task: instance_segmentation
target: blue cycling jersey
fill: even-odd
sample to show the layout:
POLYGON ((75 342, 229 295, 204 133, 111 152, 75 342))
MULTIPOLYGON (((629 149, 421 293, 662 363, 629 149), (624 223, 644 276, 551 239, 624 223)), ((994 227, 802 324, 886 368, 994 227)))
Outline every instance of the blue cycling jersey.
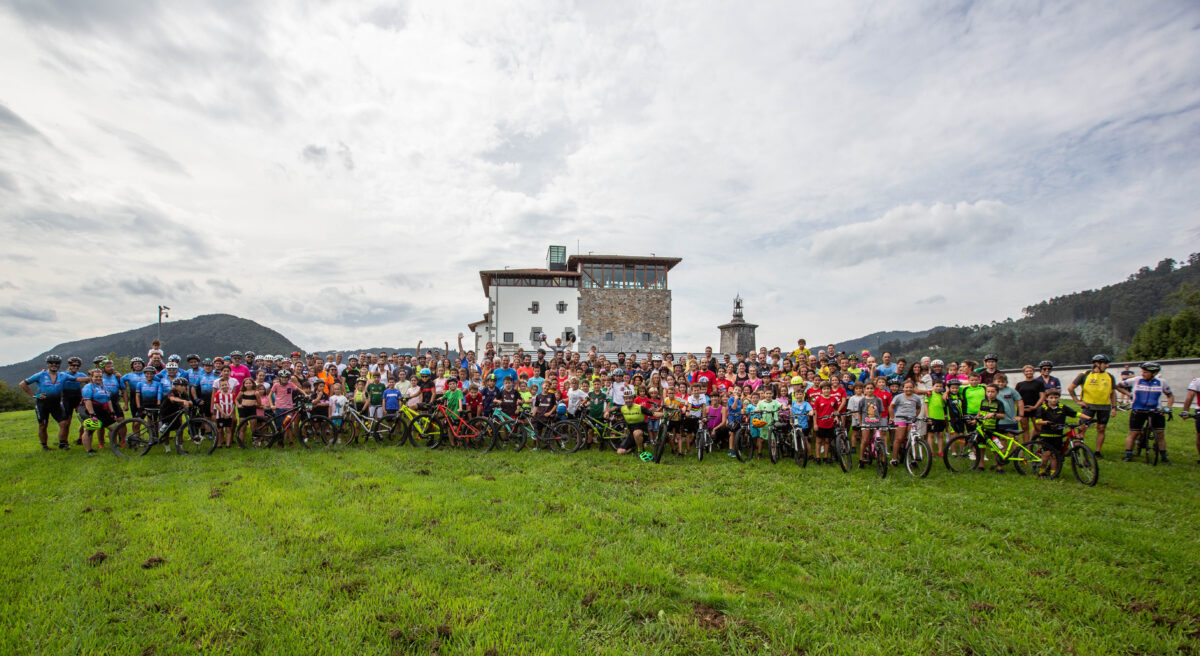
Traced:
POLYGON ((809 415, 813 410, 811 404, 806 401, 797 402, 793 401, 790 407, 791 415, 795 425, 802 428, 808 428, 809 424, 809 415))
POLYGON ((88 375, 80 370, 73 373, 67 371, 62 374, 63 378, 62 388, 64 393, 72 393, 77 394, 81 392, 82 388, 90 379, 88 375))
POLYGON ((131 372, 120 377, 122 388, 131 392, 136 392, 141 384, 144 380, 144 374, 131 372))
POLYGON ((203 369, 199 367, 189 369, 180 369, 178 375, 187 379, 190 385, 195 386, 200 378, 204 373, 203 369))
POLYGON ((103 384, 99 385, 92 383, 88 383, 83 388, 82 393, 82 397, 85 401, 89 400, 95 403, 105 404, 109 403, 111 399, 111 395, 103 384))
POLYGON ((201 394, 207 397, 211 394, 215 383, 219 379, 219 375, 212 373, 206 373, 202 372, 199 376, 195 377, 189 378, 190 382, 193 387, 199 387, 201 394))
POLYGON ((125 383, 123 379, 115 374, 103 374, 102 379, 102 384, 109 395, 117 395, 125 387, 125 383))
POLYGON ((54 397, 61 396, 65 379, 65 376, 61 371, 52 377, 48 370, 43 370, 31 376, 24 381, 27 385, 36 383, 38 388, 37 395, 44 397, 54 397))
POLYGON ((138 393, 143 401, 160 400, 160 386, 158 382, 152 379, 148 381, 144 378, 137 384, 138 393))
POLYGON ((728 417, 730 421, 740 418, 742 410, 742 403, 739 399, 731 398, 728 402, 728 417))
POLYGON ((1140 377, 1119 382, 1118 386, 1132 391, 1133 402, 1131 406, 1133 410, 1154 410, 1159 408, 1160 397, 1164 394, 1171 394, 1170 386, 1164 381, 1156 377, 1149 380, 1140 377))
MULTIPOLYGON (((159 392, 159 400, 165 400, 171 392, 173 388, 173 379, 164 375, 161 379, 157 381, 159 392)), ((175 377, 179 379, 179 376, 175 377)))

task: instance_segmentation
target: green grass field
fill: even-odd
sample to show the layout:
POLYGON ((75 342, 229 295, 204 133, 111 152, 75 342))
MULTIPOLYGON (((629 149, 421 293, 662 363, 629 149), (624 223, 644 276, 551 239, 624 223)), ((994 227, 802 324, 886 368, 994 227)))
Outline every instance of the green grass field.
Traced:
POLYGON ((1007 474, 950 475, 938 461, 928 480, 913 480, 899 470, 881 482, 871 470, 846 475, 834 466, 743 465, 720 454, 710 461, 670 460, 663 467, 593 451, 564 456, 542 452, 480 455, 390 447, 330 452, 220 452, 210 457, 151 456, 121 459, 106 453, 87 459, 80 448, 43 453, 36 443, 32 413, 0 414, 2 654, 749 654, 1162 654, 1200 651, 1200 476, 1189 422, 1171 422, 1172 467, 1119 463, 1120 442, 1110 437, 1097 488, 1085 488, 1069 477, 1053 482, 1007 474))

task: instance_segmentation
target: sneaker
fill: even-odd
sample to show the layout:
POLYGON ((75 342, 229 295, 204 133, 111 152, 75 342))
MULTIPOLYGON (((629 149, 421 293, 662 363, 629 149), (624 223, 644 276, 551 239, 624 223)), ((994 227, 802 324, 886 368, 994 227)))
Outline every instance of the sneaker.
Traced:
POLYGON ((892 467, 898 467, 899 463, 896 459, 892 459, 889 464, 892 467))
POLYGON ((1096 459, 1103 459, 1102 453, 1099 451, 1095 451, 1094 454, 1096 459))
POLYGON ((1160 457, 1160 464, 1168 465, 1172 464, 1165 454, 1160 457))
POLYGON ((97 454, 97 451, 96 451, 92 449, 88 449, 86 453, 89 457, 97 454))
POLYGON ((69 447, 69 443, 66 441, 60 441, 58 444, 58 449, 63 450, 67 450, 71 447, 69 447))
POLYGON ((737 456, 736 451, 732 450, 731 449, 728 453, 729 457, 734 458, 738 457, 737 456))
POLYGON ((1127 454, 1123 456, 1122 461, 1125 462, 1131 462, 1133 458, 1132 454, 1127 454))
POLYGON ((41 446, 44 451, 48 451, 51 450, 49 446, 45 443, 42 443, 41 446))
POLYGON ((976 458, 974 451, 973 450, 968 453, 968 458, 973 461, 977 459, 976 458))
POLYGON ((860 460, 858 463, 858 469, 865 469, 866 465, 865 461, 860 460))

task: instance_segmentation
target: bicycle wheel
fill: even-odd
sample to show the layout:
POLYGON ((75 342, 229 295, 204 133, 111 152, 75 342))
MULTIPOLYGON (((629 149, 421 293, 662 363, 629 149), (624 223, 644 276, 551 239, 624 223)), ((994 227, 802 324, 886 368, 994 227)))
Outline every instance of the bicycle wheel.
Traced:
POLYGON ((956 473, 964 473, 976 467, 976 461, 972 457, 976 450, 972 440, 963 434, 950 440, 946 445, 943 455, 944 464, 949 471, 956 473))
POLYGON ((930 470, 932 461, 930 450, 927 443, 921 438, 916 438, 908 447, 905 454, 905 466, 910 475, 919 478, 923 478, 927 476, 930 470))
POLYGON ((403 411, 392 416, 393 432, 392 440, 396 446, 402 446, 407 443, 409 435, 408 430, 411 422, 403 411))
POLYGON ((1007 457, 1000 457, 997 453, 998 464, 1010 464, 1019 475, 1024 475, 1026 466, 1036 469, 1042 464, 1042 459, 1040 455, 1028 449, 1021 442, 1013 442, 1007 457))
POLYGON ((249 416, 240 420, 235 429, 235 438, 243 448, 265 446, 276 439, 276 432, 272 421, 265 417, 249 416))
POLYGON ((444 444, 449 446, 450 442, 450 429, 446 421, 441 416, 431 416, 427 425, 426 438, 426 446, 431 449, 436 449, 444 444))
POLYGON ((118 440, 112 438, 110 446, 114 455, 127 457, 136 454, 141 455, 149 450, 149 446, 153 441, 153 428, 147 421, 137 418, 130 418, 117 423, 112 428, 110 435, 117 435, 117 429, 125 429, 125 445, 123 447, 118 440))
POLYGON ((751 436, 750 428, 746 426, 742 426, 736 431, 734 440, 735 450, 735 454, 738 460, 744 463, 748 463, 752 461, 754 457, 755 439, 751 436))
POLYGON ((886 446, 883 441, 887 438, 880 438, 876 440, 876 446, 878 450, 875 454, 875 463, 877 471, 881 479, 885 479, 888 471, 889 463, 889 455, 886 446))
MULTIPOLYGON (((658 432, 652 434, 647 429, 646 436, 654 435, 653 448, 653 462, 661 464, 662 457, 666 451, 666 447, 670 440, 664 425, 658 432)), ((644 449, 647 446, 644 441, 644 449)))
POLYGON ((697 432, 695 440, 696 452, 699 463, 702 462, 708 448, 708 443, 711 439, 707 428, 700 428, 697 432))
POLYGON ((843 431, 838 431, 831 445, 834 451, 834 455, 843 473, 849 473, 853 465, 853 457, 847 436, 843 431))
POLYGON ((379 443, 390 444, 398 440, 403 433, 397 414, 388 414, 379 419, 377 425, 378 434, 376 438, 379 443))
POLYGON ((1035 476, 1054 479, 1059 477, 1065 464, 1061 451, 1048 444, 1040 438, 1036 438, 1022 444, 1023 448, 1035 455, 1037 460, 1027 456, 1025 460, 1030 465, 1031 471, 1035 476))
POLYGON ((301 440, 311 446, 322 447, 328 447, 334 436, 334 424, 329 418, 320 415, 316 415, 309 418, 302 423, 300 429, 301 440))
POLYGON ((794 429, 792 435, 795 448, 794 458, 797 465, 803 468, 807 466, 809 457, 808 450, 808 442, 807 437, 804 432, 798 429, 794 429))
POLYGON ((192 455, 210 454, 216 449, 217 430, 216 425, 210 420, 203 418, 190 418, 185 426, 176 433, 175 445, 178 453, 192 455))
POLYGON ((1098 483, 1099 475, 1099 465, 1094 453, 1091 448, 1084 444, 1080 444, 1070 450, 1069 455, 1074 473, 1078 481, 1086 486, 1094 486, 1098 483))
POLYGON ((767 444, 770 460, 772 464, 777 464, 781 456, 781 447, 778 441, 778 437, 773 430, 768 430, 767 444))
POLYGON ((430 442, 431 438, 437 438, 437 428, 431 416, 427 414, 418 414, 409 422, 406 432, 406 441, 417 447, 428 447, 430 442))
POLYGON ((564 421, 551 426, 551 444, 554 449, 561 452, 573 453, 579 450, 583 443, 581 434, 577 425, 572 422, 564 421))

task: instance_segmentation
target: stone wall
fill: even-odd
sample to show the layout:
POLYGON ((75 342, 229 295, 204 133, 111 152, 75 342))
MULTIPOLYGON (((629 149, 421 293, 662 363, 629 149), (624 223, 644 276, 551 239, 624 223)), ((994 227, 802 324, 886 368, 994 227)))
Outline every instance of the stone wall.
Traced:
POLYGON ((579 327, 578 350, 584 354, 594 345, 600 352, 658 352, 671 349, 671 292, 666 290, 581 289, 579 304, 579 327))
POLYGON ((725 353, 751 353, 755 351, 756 347, 755 332, 757 325, 743 322, 726 324, 719 327, 720 333, 720 352, 725 353))

